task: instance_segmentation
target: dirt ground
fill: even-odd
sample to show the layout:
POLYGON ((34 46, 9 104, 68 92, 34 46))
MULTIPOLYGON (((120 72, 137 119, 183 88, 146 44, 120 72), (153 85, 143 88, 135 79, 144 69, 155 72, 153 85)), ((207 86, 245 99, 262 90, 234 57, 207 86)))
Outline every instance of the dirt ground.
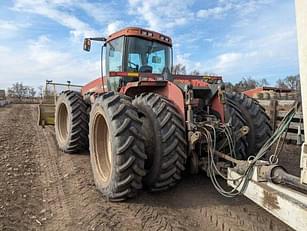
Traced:
MULTIPOLYGON (((11 105, 5 108, 0 108, 0 230, 134 230, 230 230, 291 230, 290 228, 250 201, 242 196, 232 199, 223 197, 217 193, 204 173, 197 176, 186 176, 178 186, 171 190, 161 193, 155 193, 141 192, 138 197, 123 203, 111 203, 104 200, 100 193, 96 191, 92 176, 88 153, 77 155, 64 154, 57 149, 53 127, 41 128, 36 124, 37 114, 37 105, 11 105)), ((283 155, 287 155, 285 163, 289 165, 298 164, 299 148, 290 145, 285 148, 283 155)))

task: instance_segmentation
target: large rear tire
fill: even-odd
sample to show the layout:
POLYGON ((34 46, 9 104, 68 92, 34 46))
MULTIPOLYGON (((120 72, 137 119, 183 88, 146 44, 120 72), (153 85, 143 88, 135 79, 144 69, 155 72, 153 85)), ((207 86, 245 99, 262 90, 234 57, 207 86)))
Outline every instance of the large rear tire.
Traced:
POLYGON ((249 131, 246 137, 241 138, 241 144, 237 146, 237 151, 242 154, 241 159, 247 159, 251 155, 256 155, 257 153, 267 140, 271 137, 272 133, 272 129, 270 124, 270 120, 263 107, 253 98, 249 97, 242 93, 232 92, 234 93, 227 93, 226 98, 228 102, 227 105, 228 111, 232 117, 238 119, 234 123, 233 129, 236 130, 243 126, 249 126, 249 131))
POLYGON ((150 191, 158 191, 165 190, 174 185, 181 179, 181 175, 184 170, 187 156, 186 153, 186 147, 185 128, 183 120, 172 103, 161 95, 153 93, 143 93, 134 99, 133 103, 137 108, 143 123, 143 134, 145 138, 145 151, 148 158, 145 163, 145 168, 147 173, 143 180, 144 183, 150 191))
POLYGON ((142 188, 142 178, 145 174, 144 165, 144 161, 146 157, 144 150, 144 142, 141 136, 141 130, 142 122, 138 117, 137 111, 130 101, 127 97, 113 92, 109 92, 97 97, 92 107, 90 114, 89 133, 91 162, 95 184, 98 190, 108 199, 112 201, 121 201, 136 195, 137 191, 142 188))
POLYGON ((87 106, 84 101, 80 93, 78 92, 68 90, 61 93, 57 100, 56 104, 55 121, 55 130, 56 138, 59 148, 63 151, 67 153, 74 153, 79 152, 88 148, 88 119, 87 106))

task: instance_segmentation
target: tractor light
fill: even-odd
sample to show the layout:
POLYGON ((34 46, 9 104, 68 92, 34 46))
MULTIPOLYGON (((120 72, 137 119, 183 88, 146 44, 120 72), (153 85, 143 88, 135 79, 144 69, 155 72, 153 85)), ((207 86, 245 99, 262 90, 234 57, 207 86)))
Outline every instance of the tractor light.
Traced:
POLYGON ((135 77, 135 78, 139 77, 139 73, 131 72, 127 72, 127 76, 130 77, 135 77))

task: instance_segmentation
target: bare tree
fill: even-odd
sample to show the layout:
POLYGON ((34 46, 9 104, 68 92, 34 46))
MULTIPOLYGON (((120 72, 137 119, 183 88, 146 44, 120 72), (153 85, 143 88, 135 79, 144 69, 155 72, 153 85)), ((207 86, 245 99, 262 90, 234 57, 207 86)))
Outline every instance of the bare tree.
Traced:
POLYGON ((186 69, 185 65, 181 64, 176 64, 173 68, 172 73, 176 75, 176 74, 179 75, 185 75, 186 73, 186 69))
POLYGON ((237 83, 233 84, 229 82, 227 82, 225 83, 225 87, 227 91, 232 91, 241 92, 259 87, 265 86, 269 84, 267 80, 266 79, 262 79, 258 81, 254 79, 251 77, 245 77, 237 83))
POLYGON ((287 76, 284 81, 285 83, 288 87, 289 88, 292 90, 298 90, 299 84, 299 75, 290 75, 292 76, 287 76))
POLYGON ((235 86, 230 82, 224 82, 225 90, 229 92, 235 91, 235 86))
POLYGON ((284 79, 278 79, 276 83, 276 87, 283 89, 288 89, 288 85, 285 83, 284 79))
POLYGON ((193 70, 191 73, 191 75, 194 75, 199 76, 200 74, 201 73, 197 70, 193 70))
POLYGON ((268 83, 267 79, 264 78, 258 81, 257 82, 257 86, 260 87, 266 86, 270 84, 268 83))
MULTIPOLYGON (((251 77, 245 77, 237 83, 234 84, 229 82, 224 83, 227 91, 235 91, 240 92, 252 89, 257 87, 261 87, 269 85, 269 82, 265 78, 258 80, 256 80, 251 77)), ((300 86, 300 79, 299 75, 292 75, 282 79, 278 79, 276 83, 276 87, 284 89, 289 89, 298 91, 300 86)))
POLYGON ((35 98, 36 93, 35 89, 32 87, 27 87, 28 95, 29 96, 33 98, 34 96, 35 98))
POLYGON ((36 92, 34 88, 32 87, 23 85, 23 83, 21 82, 17 82, 13 84, 11 88, 8 89, 8 96, 12 98, 18 98, 16 99, 21 100, 25 98, 30 98, 28 97, 34 98, 36 94, 36 92))
POLYGON ((296 91, 300 89, 300 76, 298 75, 290 75, 283 79, 278 79, 276 83, 276 86, 280 88, 287 89, 296 90, 296 91))
POLYGON ((19 99, 19 100, 23 98, 27 95, 27 87, 23 85, 22 81, 21 83, 17 82, 13 84, 11 88, 8 89, 8 95, 11 97, 15 97, 19 99))
POLYGON ((42 98, 44 94, 43 90, 44 92, 44 88, 41 84, 38 88, 39 92, 38 93, 41 98, 42 98))
POLYGON ((235 87, 234 87, 236 91, 241 91, 239 92, 249 90, 257 87, 257 81, 254 79, 250 77, 246 77, 246 78, 244 77, 239 83, 235 84, 235 87))

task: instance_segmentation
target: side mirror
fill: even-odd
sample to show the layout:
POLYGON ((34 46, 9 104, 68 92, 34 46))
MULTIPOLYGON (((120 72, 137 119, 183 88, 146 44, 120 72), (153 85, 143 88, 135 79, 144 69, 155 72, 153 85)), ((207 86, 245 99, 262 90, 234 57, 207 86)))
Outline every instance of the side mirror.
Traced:
POLYGON ((161 63, 161 57, 157 56, 153 56, 152 59, 152 63, 158 64, 156 63, 161 63))
POLYGON ((84 41, 83 46, 83 50, 89 52, 91 48, 91 40, 89 38, 85 38, 84 41))

